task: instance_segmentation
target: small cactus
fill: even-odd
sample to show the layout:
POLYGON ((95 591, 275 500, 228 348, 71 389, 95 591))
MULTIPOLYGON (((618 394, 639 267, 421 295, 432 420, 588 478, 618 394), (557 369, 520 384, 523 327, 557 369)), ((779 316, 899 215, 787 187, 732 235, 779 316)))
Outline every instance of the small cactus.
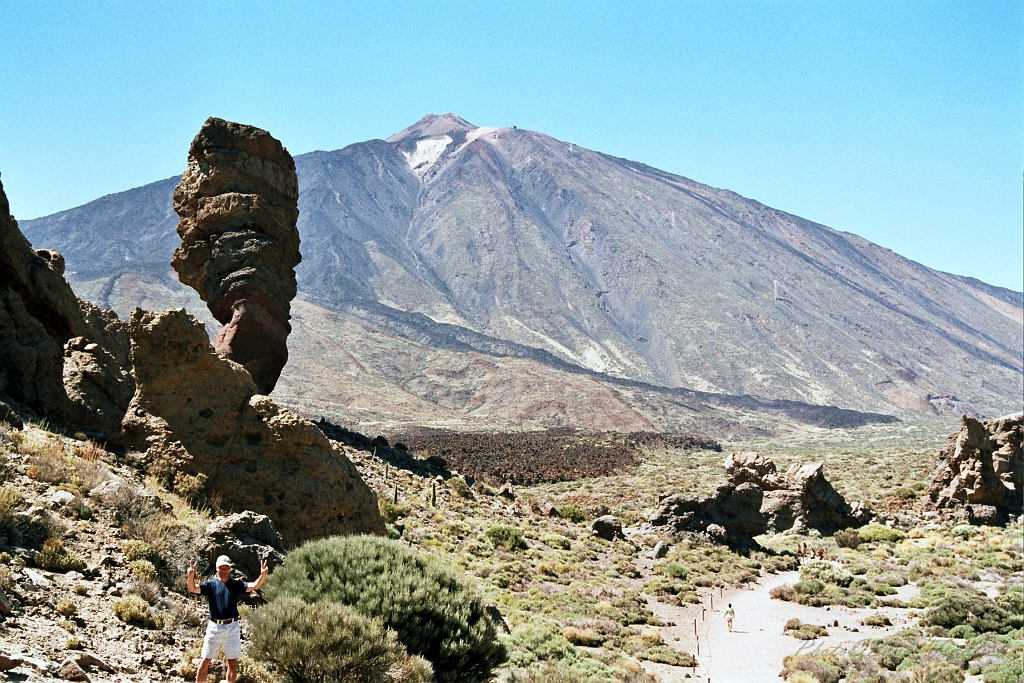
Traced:
POLYGON ((431 507, 437 507, 436 483, 437 482, 431 482, 431 507))

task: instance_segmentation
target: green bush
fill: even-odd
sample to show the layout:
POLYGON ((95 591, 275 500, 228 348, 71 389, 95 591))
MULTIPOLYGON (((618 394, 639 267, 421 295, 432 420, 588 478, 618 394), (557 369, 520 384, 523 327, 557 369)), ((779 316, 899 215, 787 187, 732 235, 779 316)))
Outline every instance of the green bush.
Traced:
POLYGON ((77 606, 74 601, 69 598, 65 598, 57 602, 55 607, 55 611, 62 616, 66 618, 71 618, 77 614, 77 606))
POLYGON ((578 657, 578 653, 568 640, 562 635, 557 625, 552 622, 542 621, 535 621, 528 623, 513 630, 512 635, 513 642, 529 651, 535 657, 540 660, 555 660, 578 657))
POLYGON ((43 543, 42 549, 36 557, 35 562, 37 567, 51 571, 59 572, 76 571, 80 572, 86 569, 87 565, 84 559, 76 553, 66 548, 61 540, 56 538, 50 538, 43 543))
POLYGON ((887 527, 883 525, 873 523, 860 528, 858 532, 861 542, 866 543, 879 541, 896 542, 903 540, 906 535, 900 530, 887 527))
POLYGON ((540 537, 540 541, 552 548, 567 550, 571 547, 571 541, 567 538, 559 534, 545 534, 540 537))
POLYGON ((986 596, 964 590, 950 592, 936 601, 926 614, 921 623, 949 629, 962 624, 968 625, 979 633, 992 631, 1002 633, 1024 626, 1024 615, 1010 612, 986 596))
POLYGON ((970 625, 964 624, 960 624, 949 629, 949 637, 953 638, 966 639, 974 638, 977 634, 975 630, 970 625))
POLYGON ((149 612, 149 604, 143 599, 136 595, 128 595, 115 600, 112 606, 113 613, 124 623, 137 625, 149 628, 154 626, 153 620, 149 612))
POLYGON ((986 669, 983 673, 983 683, 1020 683, 1024 678, 1024 660, 1018 657, 998 663, 986 669))
POLYGON ((151 561, 143 559, 139 559, 129 562, 128 568, 134 578, 146 581, 152 580, 156 578, 156 569, 151 561))
POLYGON ((520 529, 510 525, 498 524, 493 526, 486 531, 486 536, 496 548, 504 548, 510 551, 524 550, 528 547, 520 529))
POLYGON ((329 538, 309 543, 291 552, 282 566, 271 575, 264 592, 271 603, 286 596, 298 597, 308 603, 331 602, 352 607, 364 616, 379 619, 388 628, 392 629, 410 654, 422 656, 432 664, 439 682, 458 681, 472 682, 486 680, 494 667, 506 660, 506 650, 498 640, 492 623, 484 610, 481 594, 464 574, 425 554, 391 540, 368 536, 329 538))
POLYGON ((979 533, 977 528, 968 524, 956 525, 951 531, 951 534, 955 537, 965 539, 971 538, 979 533))
POLYGON ((848 588, 853 579, 853 575, 841 567, 837 567, 829 562, 822 560, 814 560, 802 565, 800 572, 802 581, 819 581, 848 588))
POLYGON ((842 547, 855 549, 860 545, 861 541, 860 535, 857 529, 844 529, 836 532, 833 537, 839 547, 842 547))
POLYGON ((696 661, 693 655, 689 653, 681 653, 663 645, 652 647, 637 654, 639 659, 680 667, 690 668, 696 666, 696 661))
POLYGON ((667 576, 680 579, 686 579, 689 573, 688 568, 683 564, 675 562, 670 562, 665 565, 663 572, 667 576))
POLYGON ((447 481, 447 485, 459 496, 466 499, 473 499, 474 497, 473 493, 467 482, 461 477, 452 477, 447 481))
POLYGON ((285 596, 251 613, 249 617, 252 630, 252 652, 261 660, 271 663, 293 683, 374 683, 385 679, 389 670, 408 656, 394 632, 388 629, 378 620, 364 616, 353 608, 342 604, 322 602, 310 605, 295 597, 285 596))
POLYGON ((821 683, 838 683, 844 672, 836 665, 808 655, 793 654, 785 657, 783 661, 784 669, 780 675, 784 680, 791 681, 793 676, 801 672, 811 675, 821 683))
POLYGON ((556 507, 556 509, 560 518, 575 523, 582 523, 585 519, 585 514, 581 507, 575 504, 567 504, 556 507))
POLYGON ((140 540, 130 539, 121 542, 121 549, 126 558, 129 562, 139 560, 146 560, 156 565, 159 555, 149 543, 140 540))
POLYGON ((887 616, 880 614, 873 614, 864 618, 862 622, 865 626, 883 627, 892 625, 890 620, 887 616))

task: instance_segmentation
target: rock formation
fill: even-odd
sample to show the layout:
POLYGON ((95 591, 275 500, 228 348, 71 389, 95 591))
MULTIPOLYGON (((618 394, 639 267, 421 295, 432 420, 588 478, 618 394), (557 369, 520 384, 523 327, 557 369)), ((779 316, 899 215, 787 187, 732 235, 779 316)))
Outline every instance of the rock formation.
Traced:
POLYGON ((647 520, 654 527, 668 528, 674 533, 686 532, 705 533, 711 540, 735 547, 751 547, 757 545, 752 537, 765 533, 768 529, 767 521, 760 511, 764 492, 754 484, 746 483, 737 486, 722 484, 711 497, 702 498, 672 494, 662 496, 658 508, 647 520))
POLYGON ((219 517, 209 524, 204 533, 201 548, 211 567, 220 555, 228 555, 239 572, 253 582, 257 579, 261 570, 261 561, 266 561, 271 570, 284 562, 284 542, 268 517, 248 510, 234 515, 219 517))
POLYGON ((244 367, 215 353, 203 325, 182 309, 156 314, 136 309, 130 322, 131 352, 137 387, 123 424, 126 444, 145 452, 141 464, 156 471, 176 471, 205 482, 204 489, 226 510, 251 510, 269 516, 289 547, 309 539, 332 535, 386 532, 375 495, 342 452, 336 450, 316 425, 274 403, 260 391, 244 367))
POLYGON ((78 300, 63 277, 64 259, 57 251, 43 249, 34 251, 9 212, 9 205, 0 183, 0 399, 29 416, 44 417, 61 426, 108 433, 117 430, 133 390, 132 379, 128 372, 128 329, 113 313, 78 300))
POLYGON ((867 510, 858 503, 848 504, 825 477, 823 463, 794 465, 784 474, 779 474, 771 458, 751 452, 736 452, 727 457, 724 465, 729 483, 735 486, 750 483, 760 488, 765 493, 760 510, 765 517, 769 531, 778 532, 794 529, 799 532, 812 528, 828 535, 840 529, 862 525, 867 522, 867 510))
POLYGON ((282 144, 262 129, 210 117, 190 145, 188 166, 173 194, 174 209, 181 219, 176 229, 183 242, 171 259, 181 281, 197 290, 215 318, 225 325, 213 343, 217 352, 246 367, 262 394, 270 394, 287 360, 286 339, 291 330, 289 319, 290 303, 296 293, 295 267, 300 261, 297 221, 298 183, 293 159, 282 144))
POLYGON ((945 459, 936 471, 929 492, 930 499, 940 508, 970 507, 971 517, 981 522, 1005 521, 1007 515, 1019 515, 1024 507, 1024 455, 1022 451, 1022 435, 1024 431, 1024 413, 991 420, 979 420, 963 415, 961 431, 950 436, 950 443, 943 452, 945 459))

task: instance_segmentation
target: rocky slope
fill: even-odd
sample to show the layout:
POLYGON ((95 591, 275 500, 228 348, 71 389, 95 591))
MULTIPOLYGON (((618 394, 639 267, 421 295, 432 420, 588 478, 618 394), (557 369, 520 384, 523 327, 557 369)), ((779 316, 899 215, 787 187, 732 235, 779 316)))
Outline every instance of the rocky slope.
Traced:
MULTIPOLYGON (((999 414, 1018 408, 1024 372, 1024 304, 1020 293, 928 269, 865 240, 647 166, 569 145, 530 130, 478 128, 454 115, 429 116, 393 137, 297 156, 302 263, 297 269, 300 298, 354 321, 435 350, 526 358, 554 369, 584 370, 657 386, 827 404, 863 410, 999 414)), ((169 205, 174 178, 22 224, 33 243, 60 249, 68 261, 69 280, 94 300, 108 305, 114 288, 132 289, 136 301, 152 296, 151 281, 175 291, 164 265, 176 243, 169 205)))

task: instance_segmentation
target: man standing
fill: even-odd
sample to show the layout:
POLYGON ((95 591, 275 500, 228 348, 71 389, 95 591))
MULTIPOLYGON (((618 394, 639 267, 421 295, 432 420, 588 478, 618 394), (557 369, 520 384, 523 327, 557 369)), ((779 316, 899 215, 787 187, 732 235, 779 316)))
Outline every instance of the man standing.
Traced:
POLYGON ((228 669, 227 679, 229 683, 235 683, 237 674, 237 663, 241 653, 239 614, 237 610, 237 599, 243 593, 258 590, 263 584, 268 573, 267 561, 261 561, 261 572, 257 581, 250 583, 230 578, 232 563, 229 557, 222 555, 216 559, 216 577, 197 586, 195 580, 197 562, 192 561, 187 571, 187 587, 189 592, 207 597, 209 606, 209 620, 201 652, 202 659, 197 672, 196 683, 205 683, 211 661, 223 646, 228 669))
POLYGON ((731 603, 730 603, 726 612, 725 611, 725 615, 729 632, 733 632, 733 623, 735 616, 735 612, 732 607, 731 603))

